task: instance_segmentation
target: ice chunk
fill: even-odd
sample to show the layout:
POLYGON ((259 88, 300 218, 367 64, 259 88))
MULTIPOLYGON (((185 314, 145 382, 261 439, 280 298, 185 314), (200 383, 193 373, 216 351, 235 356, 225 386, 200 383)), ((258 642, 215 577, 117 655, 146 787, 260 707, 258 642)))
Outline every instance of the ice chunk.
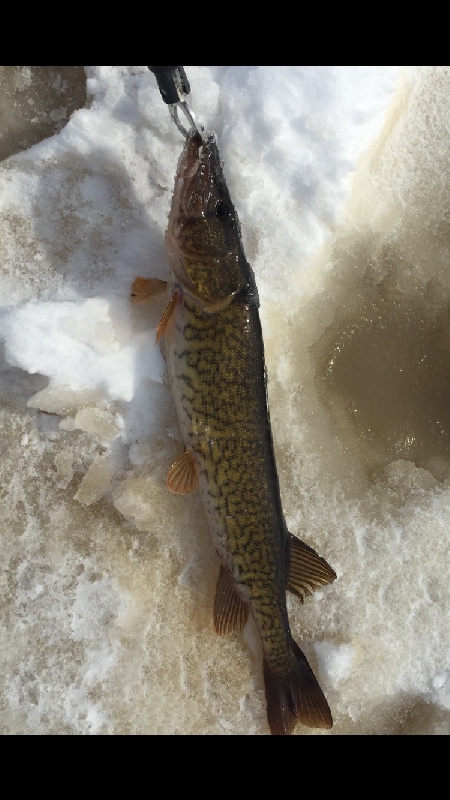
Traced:
POLYGON ((79 430, 90 433, 97 436, 101 440, 108 442, 112 442, 120 436, 116 417, 108 411, 96 408, 85 408, 76 415, 75 419, 69 418, 60 423, 61 430, 72 431, 79 430))
POLYGON ((145 478, 129 479, 123 482, 114 493, 114 505, 123 516, 133 521, 139 531, 148 531, 155 523, 155 518, 158 513, 162 513, 167 501, 168 489, 164 486, 157 486, 151 479, 145 478))
POLYGON ((101 399, 99 392, 91 389, 84 389, 79 391, 75 391, 65 387, 51 386, 31 397, 27 404, 29 408, 38 409, 47 413, 63 416, 76 412, 83 407, 95 404, 101 399))
POLYGON ((111 491, 112 487, 111 482, 111 473, 107 462, 104 458, 97 456, 86 474, 76 495, 75 500, 84 505, 89 506, 95 503, 107 492, 111 491))

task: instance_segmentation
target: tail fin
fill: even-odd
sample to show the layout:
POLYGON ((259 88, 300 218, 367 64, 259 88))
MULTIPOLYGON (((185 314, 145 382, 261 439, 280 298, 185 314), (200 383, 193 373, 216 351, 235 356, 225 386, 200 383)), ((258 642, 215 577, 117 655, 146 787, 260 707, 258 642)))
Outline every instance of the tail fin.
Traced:
POLYGON ((290 672, 284 676, 275 675, 265 664, 264 671, 269 726, 273 735, 291 735, 298 720, 308 728, 325 729, 330 729, 334 726, 330 709, 323 693, 304 655, 297 644, 293 641, 293 650, 297 663, 297 669, 290 672))

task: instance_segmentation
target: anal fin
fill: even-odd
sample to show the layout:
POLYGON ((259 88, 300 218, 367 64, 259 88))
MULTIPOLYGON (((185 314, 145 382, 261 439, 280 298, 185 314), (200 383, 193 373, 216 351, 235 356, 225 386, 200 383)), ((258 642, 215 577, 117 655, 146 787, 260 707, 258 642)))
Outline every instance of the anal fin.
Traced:
POLYGON ((223 567, 221 567, 217 588, 214 609, 214 629, 216 634, 222 637, 228 635, 237 630, 242 630, 246 626, 249 616, 249 609, 239 596, 232 575, 223 567))
POLYGON ((188 450, 172 465, 167 476, 167 486, 172 493, 179 495, 188 495, 192 494, 197 490, 199 483, 197 465, 193 453, 188 450))
POLYGON ((288 579, 287 589, 294 594, 298 596, 303 604, 306 597, 310 596, 316 591, 323 587, 332 583, 336 580, 337 575, 324 559, 319 556, 314 550, 295 537, 291 535, 291 548, 290 567, 288 579))
POLYGON ((167 282, 156 279, 145 279, 139 276, 135 281, 132 288, 131 297, 133 304, 138 305, 142 305, 151 302, 165 301, 167 294, 167 282))
POLYGON ((172 298, 168 304, 165 309, 157 330, 157 335, 156 344, 158 344, 161 338, 164 336, 173 317, 178 300, 178 292, 175 292, 172 298))

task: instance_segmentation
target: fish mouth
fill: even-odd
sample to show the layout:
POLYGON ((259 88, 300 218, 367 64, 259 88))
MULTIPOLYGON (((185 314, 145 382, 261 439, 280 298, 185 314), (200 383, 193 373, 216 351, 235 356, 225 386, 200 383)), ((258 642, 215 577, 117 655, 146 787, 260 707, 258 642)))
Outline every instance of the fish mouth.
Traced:
POLYGON ((182 282, 183 288, 194 300, 199 299, 204 306, 210 304, 211 309, 219 309, 222 302, 230 303, 246 281, 242 277, 248 268, 241 241, 239 221, 226 184, 216 136, 212 133, 204 142, 197 133, 192 133, 186 142, 178 167, 172 205, 166 237, 166 243, 171 270, 178 281, 182 282), (228 277, 219 277, 220 270, 226 270, 228 277), (212 281, 213 286, 205 289, 205 281, 212 281), (226 217, 219 216, 224 210, 226 217), (222 267, 215 266, 222 262, 222 267))
POLYGON ((222 191, 227 189, 223 178, 220 157, 216 135, 212 133, 204 143, 198 134, 192 134, 187 141, 180 163, 176 183, 177 190, 175 193, 172 211, 176 213, 178 218, 195 219, 206 215, 212 196, 220 197, 222 191))
POLYGON ((175 187, 166 238, 166 242, 169 252, 178 265, 186 258, 197 256, 195 252, 191 254, 186 250, 187 244, 186 237, 182 235, 188 228, 207 216, 208 211, 227 190, 223 176, 216 134, 210 134, 205 142, 193 131, 187 140, 179 162, 175 183, 175 187))

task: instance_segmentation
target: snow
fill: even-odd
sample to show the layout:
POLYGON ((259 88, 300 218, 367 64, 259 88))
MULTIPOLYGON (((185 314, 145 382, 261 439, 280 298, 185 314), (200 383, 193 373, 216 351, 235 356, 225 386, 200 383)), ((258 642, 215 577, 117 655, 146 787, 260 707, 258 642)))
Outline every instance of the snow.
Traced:
POLYGON ((6 313, 0 323, 1 334, 6 344, 6 355, 10 363, 32 374, 36 372, 48 376, 55 386, 103 390, 107 398, 131 401, 135 391, 135 361, 145 362, 147 378, 159 381, 163 366, 163 362, 158 350, 149 351, 147 335, 132 337, 129 301, 108 302, 99 298, 77 303, 28 303, 6 313))
MULTIPOLYGON (((53 120, 59 132, 0 164, 0 593, 5 611, 0 621, 2 734, 106 734, 263 735, 268 734, 258 640, 251 622, 243 635, 220 641, 212 633, 212 610, 218 566, 199 498, 171 497, 165 486, 166 469, 180 454, 180 436, 171 395, 166 385, 163 353, 153 345, 162 306, 132 308, 128 296, 136 276, 166 279, 165 231, 177 161, 184 143, 159 96, 153 77, 145 66, 86 66, 88 105, 75 111, 59 88, 52 108, 39 108, 40 94, 33 88, 33 114, 53 120)), ((256 273, 267 353, 271 411, 285 512, 290 530, 318 550, 336 570, 339 580, 300 606, 295 598, 288 599, 293 632, 319 676, 336 720, 333 734, 448 733, 450 701, 449 622, 450 422, 445 403, 430 407, 430 399, 448 391, 442 377, 449 359, 448 188, 449 67, 342 66, 186 66, 193 89, 192 103, 199 118, 218 134, 227 177, 241 220, 247 256, 256 273), (399 375, 407 369, 416 388, 412 403, 399 375), (420 359, 431 367, 425 373, 413 372, 420 359)), ((34 87, 32 73, 20 68, 20 94, 34 87)))
POLYGON ((352 664, 355 658, 355 649, 350 645, 343 645, 339 646, 333 645, 327 642, 318 642, 314 647, 319 664, 319 671, 327 683, 333 686, 350 676, 352 672, 352 664))

